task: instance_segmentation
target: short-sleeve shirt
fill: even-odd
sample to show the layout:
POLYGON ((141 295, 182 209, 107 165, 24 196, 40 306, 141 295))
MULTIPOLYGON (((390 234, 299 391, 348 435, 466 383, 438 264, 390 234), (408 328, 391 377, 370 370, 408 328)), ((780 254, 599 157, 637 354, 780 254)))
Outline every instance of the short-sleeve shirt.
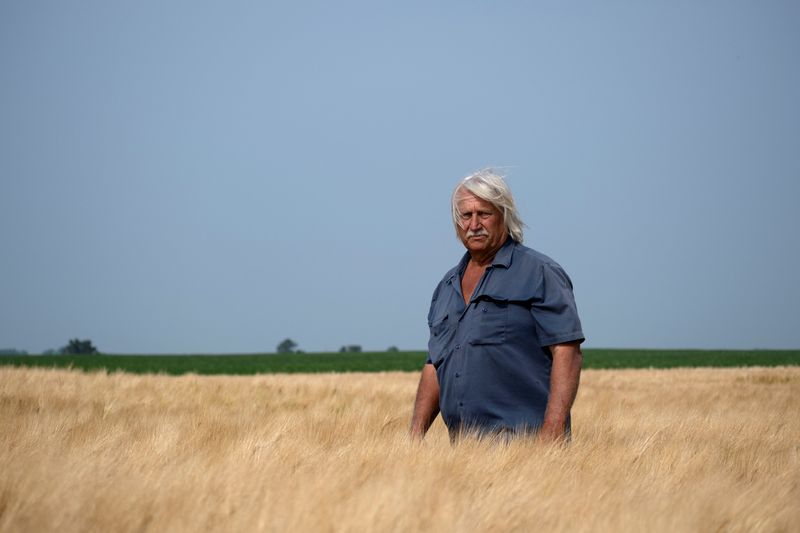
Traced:
POLYGON ((550 258, 509 238, 497 253, 491 265, 487 267, 466 306, 461 289, 461 279, 470 258, 468 252, 458 264, 445 275, 433 293, 428 319, 430 331, 428 362, 435 366, 440 387, 440 412, 451 434, 461 431, 534 431, 542 425, 548 398, 552 357, 548 347, 555 344, 584 340, 573 294, 572 282, 563 269, 550 258))

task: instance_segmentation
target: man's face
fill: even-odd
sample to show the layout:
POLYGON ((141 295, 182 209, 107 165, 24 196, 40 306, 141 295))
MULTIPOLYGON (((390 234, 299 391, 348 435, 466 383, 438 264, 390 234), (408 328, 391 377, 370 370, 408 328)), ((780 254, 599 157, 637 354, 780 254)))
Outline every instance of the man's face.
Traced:
POLYGON ((501 213, 490 203, 477 197, 468 191, 463 191, 459 193, 457 205, 460 215, 458 236, 472 255, 481 255, 493 252, 499 249, 506 240, 508 233, 501 213))

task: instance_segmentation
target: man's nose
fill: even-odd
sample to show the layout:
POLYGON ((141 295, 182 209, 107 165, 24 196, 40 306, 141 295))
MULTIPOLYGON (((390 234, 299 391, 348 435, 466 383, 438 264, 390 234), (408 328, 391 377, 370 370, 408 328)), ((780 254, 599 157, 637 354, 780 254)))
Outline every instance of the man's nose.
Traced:
POLYGON ((480 224, 480 220, 477 214, 473 214, 471 218, 469 220, 469 229, 472 230, 476 230, 480 229, 481 225, 480 224))

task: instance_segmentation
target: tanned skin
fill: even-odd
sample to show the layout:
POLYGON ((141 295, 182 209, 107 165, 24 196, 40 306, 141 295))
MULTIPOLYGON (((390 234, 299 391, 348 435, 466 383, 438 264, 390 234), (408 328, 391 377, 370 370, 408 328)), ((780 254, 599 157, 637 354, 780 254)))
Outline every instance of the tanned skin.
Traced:
POLYGON ((553 359, 550 380, 550 391, 546 408, 543 424, 539 431, 539 439, 547 442, 564 440, 565 436, 566 422, 577 393, 583 357, 579 342, 571 342, 549 346, 553 359))
MULTIPOLYGON (((460 215, 458 235, 471 256, 461 281, 462 294, 467 305, 484 272, 508 237, 508 232, 502 214, 490 203, 462 190, 457 204, 460 215)), ((580 343, 575 342, 550 346, 553 362, 551 370, 550 393, 543 423, 538 435, 541 441, 550 442, 564 440, 566 422, 577 392, 582 362, 580 343)), ((424 364, 419 384, 413 412, 410 433, 412 439, 422 439, 439 412, 439 383, 434 365, 424 364)))
POLYGON ((427 363, 423 368, 419 384, 415 402, 410 431, 412 439, 417 440, 421 440, 424 436, 434 420, 439 413, 439 384, 437 375, 433 364, 427 363))

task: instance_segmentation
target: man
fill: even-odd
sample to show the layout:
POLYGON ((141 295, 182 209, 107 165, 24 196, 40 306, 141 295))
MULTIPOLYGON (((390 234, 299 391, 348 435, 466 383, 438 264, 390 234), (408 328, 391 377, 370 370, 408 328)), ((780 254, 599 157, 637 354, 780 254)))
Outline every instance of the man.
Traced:
POLYGON ((453 219, 457 235, 467 250, 459 264, 445 275, 434 291, 428 317, 430 332, 429 355, 421 375, 411 425, 411 437, 422 438, 440 411, 453 439, 463 433, 515 435, 520 434, 537 434, 541 440, 552 441, 568 438, 570 427, 570 411, 577 392, 582 360, 580 345, 584 339, 569 277, 559 265, 547 256, 522 245, 522 226, 511 193, 502 177, 489 170, 483 170, 464 178, 455 189, 451 203, 453 219))

